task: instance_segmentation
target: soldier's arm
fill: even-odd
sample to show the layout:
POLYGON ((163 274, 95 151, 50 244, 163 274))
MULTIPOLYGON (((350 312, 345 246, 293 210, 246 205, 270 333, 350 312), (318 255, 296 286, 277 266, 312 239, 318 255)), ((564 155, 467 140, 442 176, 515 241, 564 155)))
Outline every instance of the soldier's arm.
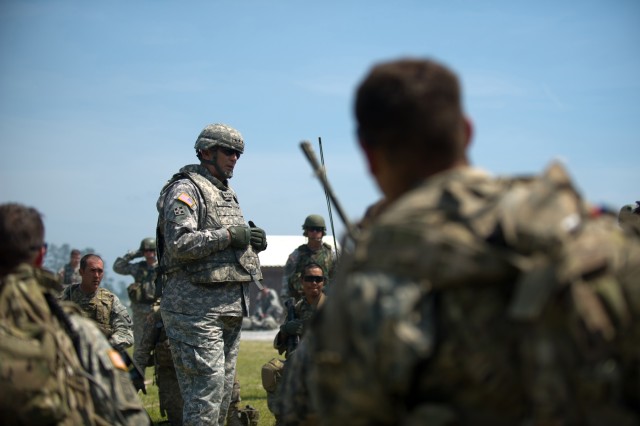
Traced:
POLYGON ((113 332, 109 340, 114 347, 118 346, 119 347, 127 348, 133 345, 132 320, 125 306, 121 302, 118 297, 114 295, 114 299, 110 321, 110 325, 113 332))
POLYGON ((137 270, 137 264, 134 263, 130 263, 134 258, 139 257, 139 253, 131 251, 121 257, 119 257, 114 261, 113 268, 114 272, 123 275, 134 275, 137 270))
POLYGON ((165 196, 163 210, 164 218, 165 254, 175 259, 188 261, 205 257, 215 252, 226 249, 230 243, 229 231, 225 228, 199 230, 198 221, 200 199, 194 186, 189 181, 179 181, 170 187, 165 196))
POLYGON ((433 312, 429 298, 424 295, 420 286, 408 279, 375 271, 352 273, 338 286, 306 330, 304 340, 311 339, 313 347, 311 369, 316 370, 309 376, 318 378, 316 393, 323 396, 319 401, 319 410, 328 424, 347 424, 353 419, 361 419, 361 424, 378 423, 393 424, 398 421, 393 401, 409 398, 417 364, 429 358, 433 340, 433 312), (404 339, 399 337, 397 330, 404 330, 403 334, 412 338, 404 339), (413 309, 419 309, 421 315, 407 315, 413 309), (417 308, 415 303, 409 302, 420 301, 417 308), (383 351, 379 348, 390 348, 383 351))
POLYGON ((289 286, 289 278, 295 273, 295 269, 298 258, 298 251, 296 250, 290 254, 284 267, 283 272, 283 276, 281 284, 281 290, 280 295, 281 299, 285 301, 293 296, 290 291, 289 286))

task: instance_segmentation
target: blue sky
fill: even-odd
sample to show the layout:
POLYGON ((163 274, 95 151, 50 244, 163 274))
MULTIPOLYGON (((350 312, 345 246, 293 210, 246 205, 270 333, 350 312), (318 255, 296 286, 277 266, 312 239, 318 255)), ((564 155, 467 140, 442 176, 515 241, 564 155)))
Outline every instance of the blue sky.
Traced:
MULTIPOLYGON (((164 182, 183 165, 196 161, 192 144, 207 123, 224 122, 241 130, 247 145, 231 183, 238 194, 245 216, 272 234, 298 234, 304 217, 312 212, 328 216, 324 194, 299 148, 299 141, 322 138, 329 179, 350 218, 356 218, 379 196, 356 147, 351 107, 354 89, 374 62, 406 56, 433 57, 447 64, 462 77, 466 108, 476 128, 470 159, 477 165, 497 173, 539 173, 551 159, 562 158, 587 199, 616 208, 640 198, 640 47, 640 2, 635 0, 597 1, 361 1, 240 1, 176 2, 164 1, 106 2, 3 0, 0 6, 0 202, 16 201, 34 206, 44 213, 49 242, 97 249, 109 264, 155 231, 157 196, 164 182)), ((334 210, 336 233, 344 230, 334 210)))

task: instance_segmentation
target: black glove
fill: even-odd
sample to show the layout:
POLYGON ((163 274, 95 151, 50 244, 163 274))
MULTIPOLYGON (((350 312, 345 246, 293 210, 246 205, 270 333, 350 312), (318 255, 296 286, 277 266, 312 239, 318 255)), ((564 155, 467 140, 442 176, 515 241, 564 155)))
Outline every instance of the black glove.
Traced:
POLYGON ((227 229, 230 235, 230 246, 234 248, 241 249, 245 248, 249 245, 251 236, 250 228, 245 225, 239 226, 229 226, 227 229))
POLYGON ((302 335, 304 327, 303 325, 303 321, 299 319, 295 319, 287 322, 281 326, 281 330, 288 335, 302 335))
POLYGON ((264 251, 267 247, 267 243, 265 231, 261 228, 255 226, 255 224, 251 221, 249 221, 250 231, 251 235, 250 240, 252 246, 256 252, 264 251))

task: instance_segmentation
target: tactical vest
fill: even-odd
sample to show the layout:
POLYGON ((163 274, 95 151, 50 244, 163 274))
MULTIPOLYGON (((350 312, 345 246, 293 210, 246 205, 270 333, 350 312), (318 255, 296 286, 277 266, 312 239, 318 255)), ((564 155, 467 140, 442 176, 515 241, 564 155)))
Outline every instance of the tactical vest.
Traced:
POLYGON ((111 314, 114 302, 114 295, 106 289, 99 287, 93 297, 89 298, 80 290, 80 284, 75 284, 66 290, 65 295, 68 291, 68 298, 64 296, 65 300, 69 300, 77 304, 81 309, 84 316, 95 321, 97 325, 107 338, 111 337, 113 330, 110 324, 111 314))
MULTIPOLYGON (((200 284, 230 282, 244 282, 263 279, 258 257, 250 245, 243 249, 235 249, 230 246, 223 250, 213 253, 209 256, 186 263, 177 262, 173 264, 164 264, 163 259, 161 261, 165 270, 170 272, 177 269, 183 269, 190 278, 191 282, 200 284)), ((192 172, 182 172, 173 176, 164 189, 168 188, 174 181, 187 178, 195 185, 203 202, 198 203, 199 213, 198 217, 199 221, 198 226, 199 230, 214 230, 234 225, 246 225, 245 221, 235 194, 231 188, 219 188, 202 175, 192 172)), ((163 235, 161 243, 164 244, 163 235)))
POLYGON ((62 322, 65 318, 54 297, 44 292, 39 275, 44 273, 25 264, 18 267, 15 273, 7 276, 0 282, 0 385, 0 413, 3 424, 57 424, 61 425, 92 424, 96 422, 89 382, 77 356, 73 341, 62 322))
MULTIPOLYGON (((334 263, 331 246, 326 243, 322 243, 322 246, 316 251, 312 251, 307 244, 300 245, 296 250, 298 251, 298 260, 297 260, 295 272, 291 274, 288 280, 288 284, 291 296, 298 300, 303 297, 302 282, 302 276, 305 266, 310 263, 316 263, 322 267, 325 275, 329 278, 333 272, 334 263)), ((328 286, 328 279, 324 287, 328 286)))

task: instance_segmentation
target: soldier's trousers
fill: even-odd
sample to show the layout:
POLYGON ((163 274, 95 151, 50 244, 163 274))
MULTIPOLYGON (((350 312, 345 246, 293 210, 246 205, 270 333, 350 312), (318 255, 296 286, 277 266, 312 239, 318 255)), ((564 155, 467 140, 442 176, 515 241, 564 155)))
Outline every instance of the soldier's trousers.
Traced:
POLYGON ((159 393, 160 407, 161 414, 167 416, 171 426, 181 426, 183 423, 183 401, 175 370, 172 366, 162 366, 156 365, 155 370, 156 379, 159 393))
POLYGON ((217 314, 208 314, 203 317, 195 317, 166 311, 162 311, 163 321, 170 337, 171 350, 183 400, 183 426, 206 425, 224 425, 231 397, 234 381, 236 362, 239 347, 242 317, 228 316, 221 316, 217 314))
POLYGON ((151 311, 152 304, 138 303, 134 303, 132 302, 130 306, 132 313, 133 328, 134 342, 134 347, 136 347, 140 344, 143 334, 145 324, 147 317, 151 311))

